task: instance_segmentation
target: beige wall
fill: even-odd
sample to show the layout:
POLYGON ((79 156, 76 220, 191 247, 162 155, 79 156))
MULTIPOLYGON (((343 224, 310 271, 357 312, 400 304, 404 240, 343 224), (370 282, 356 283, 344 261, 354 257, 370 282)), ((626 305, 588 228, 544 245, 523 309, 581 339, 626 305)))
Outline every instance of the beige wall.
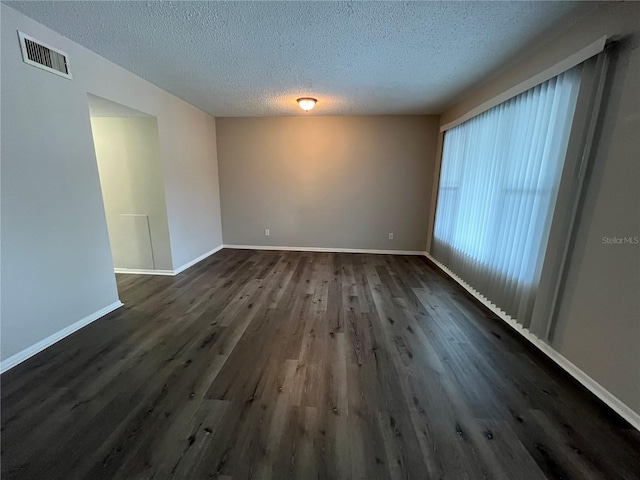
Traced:
POLYGON ((214 118, 204 112, 8 7, 1 4, 1 50, 2 184, 1 247, 2 251, 1 356, 3 361, 56 333, 116 303, 118 299, 90 123, 87 92, 157 117, 173 266, 177 268, 219 246, 222 240, 221 233, 214 118), (73 80, 65 79, 22 62, 17 29, 69 54, 73 80))
POLYGON ((496 77, 442 115, 443 124, 455 119, 476 106, 555 63, 580 47, 604 35, 622 35, 622 44, 615 64, 615 72, 609 85, 593 167, 586 181, 586 193, 577 224, 576 242, 569 258, 567 284, 561 299, 556 331, 552 344, 554 348, 640 415, 640 245, 603 245, 602 237, 640 236, 640 3, 625 3, 613 3, 602 6, 528 55, 526 61, 496 77))
POLYGON ((91 117, 91 123, 94 142, 114 266, 118 268, 172 270, 171 251, 158 134, 157 119, 150 117, 91 117))
POLYGON ((438 116, 378 116, 373 117, 297 117, 259 118, 217 118, 217 136, 221 189, 222 219, 225 244, 424 251, 426 241, 426 231, 439 120, 438 116), (264 229, 270 229, 270 237, 264 235, 264 229), (388 240, 388 233, 394 233, 394 240, 388 240))

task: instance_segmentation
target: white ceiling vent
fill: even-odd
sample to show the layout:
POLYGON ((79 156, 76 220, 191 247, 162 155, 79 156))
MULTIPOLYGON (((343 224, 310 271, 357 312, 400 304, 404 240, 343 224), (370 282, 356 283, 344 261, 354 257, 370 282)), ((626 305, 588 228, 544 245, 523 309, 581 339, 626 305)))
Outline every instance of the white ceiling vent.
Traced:
POLYGON ((45 44, 19 31, 18 32, 21 46, 22 54, 24 62, 31 65, 61 76, 71 79, 73 78, 70 71, 68 55, 66 53, 45 44))

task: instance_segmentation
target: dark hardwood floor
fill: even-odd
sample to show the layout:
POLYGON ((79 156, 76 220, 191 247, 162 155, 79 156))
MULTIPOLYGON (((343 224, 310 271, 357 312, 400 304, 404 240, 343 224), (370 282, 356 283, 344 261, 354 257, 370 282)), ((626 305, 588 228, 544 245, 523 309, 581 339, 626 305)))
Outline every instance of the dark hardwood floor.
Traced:
POLYGON ((125 306, 2 375, 1 479, 185 478, 362 479, 640 479, 640 434, 516 334, 477 305, 460 288, 422 257, 351 254, 224 250, 175 277, 117 276, 120 294, 125 306))

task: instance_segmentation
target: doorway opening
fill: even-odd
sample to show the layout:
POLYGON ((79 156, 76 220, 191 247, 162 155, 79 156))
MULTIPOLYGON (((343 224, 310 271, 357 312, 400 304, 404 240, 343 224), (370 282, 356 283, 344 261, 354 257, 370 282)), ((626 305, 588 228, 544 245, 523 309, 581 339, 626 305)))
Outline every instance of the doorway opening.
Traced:
POLYGON ((88 93, 88 99, 92 131, 115 273, 160 274, 173 274, 158 129, 157 118, 145 113, 88 93))

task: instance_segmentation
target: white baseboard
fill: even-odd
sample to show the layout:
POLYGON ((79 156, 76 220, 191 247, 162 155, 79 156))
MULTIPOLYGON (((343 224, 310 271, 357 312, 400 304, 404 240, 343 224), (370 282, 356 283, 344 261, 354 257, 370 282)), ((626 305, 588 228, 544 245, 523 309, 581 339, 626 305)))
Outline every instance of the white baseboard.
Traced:
POLYGON ((400 255, 416 255, 420 256, 425 255, 423 251, 384 250, 366 249, 335 248, 315 247, 300 247, 278 246, 237 245, 225 244, 223 248, 236 249, 265 250, 284 251, 320 252, 339 253, 356 253, 377 254, 400 255))
POLYGON ((548 344, 518 323, 509 315, 500 309, 454 273, 447 267, 434 258, 427 252, 422 253, 445 273, 459 284, 476 299, 546 355, 623 418, 636 429, 640 430, 640 414, 633 410, 578 367, 548 344))
POLYGON ((123 302, 117 301, 107 306, 100 310, 89 315, 27 348, 8 358, 0 363, 0 373, 3 373, 59 341, 109 313, 123 306, 123 302))
POLYGON ((172 276, 177 275, 192 266, 224 248, 223 245, 219 246, 187 263, 173 270, 159 270, 137 269, 114 268, 114 273, 127 274, 172 276))
POLYGON ((171 276, 175 275, 174 270, 158 270, 138 269, 114 268, 114 273, 125 274, 133 274, 154 275, 158 275, 171 276))
POLYGON ((199 262, 219 251, 224 248, 223 244, 217 247, 187 263, 178 268, 173 270, 173 274, 176 275, 180 273, 199 262))

